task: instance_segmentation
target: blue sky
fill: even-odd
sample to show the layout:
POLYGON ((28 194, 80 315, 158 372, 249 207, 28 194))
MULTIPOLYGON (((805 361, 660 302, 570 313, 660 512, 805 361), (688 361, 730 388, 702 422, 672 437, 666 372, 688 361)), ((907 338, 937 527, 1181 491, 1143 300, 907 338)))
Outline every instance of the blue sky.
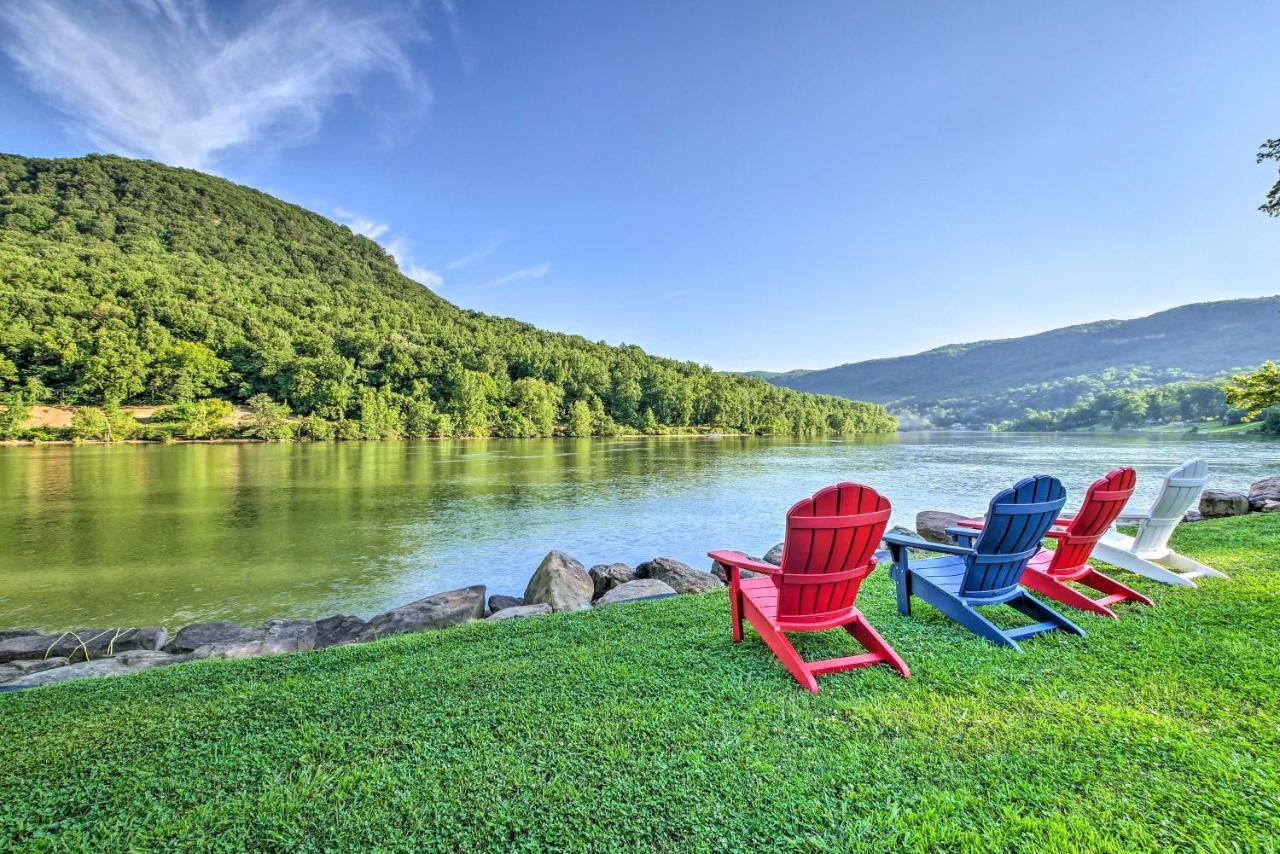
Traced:
POLYGON ((111 150, 209 170, 352 224, 393 250, 405 270, 459 305, 726 369, 819 367, 1110 317, 1132 317, 1186 302, 1277 293, 1280 224, 1256 211, 1276 171, 1252 160, 1260 142, 1280 135, 1280 7, 1272 3, 965 3, 561 2, 285 3, 67 2, 0 7, 0 150, 42 157, 111 150))

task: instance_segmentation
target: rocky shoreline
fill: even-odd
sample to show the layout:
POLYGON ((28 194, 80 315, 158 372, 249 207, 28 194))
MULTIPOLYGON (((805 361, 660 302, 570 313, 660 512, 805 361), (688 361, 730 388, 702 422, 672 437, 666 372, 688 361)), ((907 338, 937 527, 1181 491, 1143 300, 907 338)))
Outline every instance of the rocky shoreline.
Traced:
MULTIPOLYGON (((587 568, 567 554, 554 549, 546 555, 529 580, 524 597, 488 596, 484 584, 436 593, 367 619, 342 613, 316 621, 272 619, 257 627, 228 622, 207 622, 188 625, 171 634, 163 627, 121 627, 78 629, 55 634, 24 630, 0 631, 0 691, 10 691, 84 678, 121 675, 183 662, 214 658, 245 658, 318 650, 401 634, 432 631, 482 619, 493 622, 602 607, 639 600, 708 592, 725 586, 723 569, 716 564, 711 572, 700 571, 672 558, 658 557, 633 567, 623 563, 602 564, 587 568)), ((769 552, 777 563, 781 548, 769 552)))
MULTIPOLYGON (((588 569, 566 553, 552 549, 529 578, 523 598, 487 593, 483 584, 437 593, 366 619, 341 613, 318 621, 273 619, 255 627, 228 622, 204 622, 185 626, 171 636, 164 627, 124 627, 77 629, 51 635, 30 630, 0 630, 0 691, 11 691, 83 678, 122 675, 156 667, 209 658, 245 658, 318 650, 401 634, 433 631, 477 620, 496 622, 614 605, 631 601, 706 593, 726 586, 725 568, 714 561, 710 571, 700 571, 672 558, 656 557, 633 568, 625 563, 598 564, 588 569)), ((1280 512, 1280 475, 1255 482, 1247 493, 1210 488, 1203 491, 1197 510, 1188 511, 1187 522, 1257 512, 1280 512)), ((915 530, 896 526, 894 532, 947 543, 945 529, 966 516, 933 510, 918 513, 915 530)), ((765 562, 781 565, 782 543, 762 555, 765 562)))

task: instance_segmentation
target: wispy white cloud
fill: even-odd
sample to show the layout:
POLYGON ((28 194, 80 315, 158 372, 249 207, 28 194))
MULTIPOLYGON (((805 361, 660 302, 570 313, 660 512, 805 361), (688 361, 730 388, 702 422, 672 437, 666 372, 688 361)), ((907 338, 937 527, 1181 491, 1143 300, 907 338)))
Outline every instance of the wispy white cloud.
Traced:
POLYGON ((268 4, 244 4, 250 17, 230 23, 225 8, 212 0, 32 0, 0 4, 5 51, 31 86, 67 114, 73 127, 104 149, 196 168, 211 168, 226 152, 252 145, 261 150, 299 144, 316 133, 325 110, 336 97, 356 92, 360 84, 374 77, 389 79, 405 93, 412 108, 424 109, 431 95, 408 50, 411 43, 428 38, 412 3, 407 8, 371 7, 328 0, 289 0, 268 4))
POLYGON ((460 269, 482 260, 491 254, 511 238, 508 232, 495 232, 485 244, 473 251, 451 261, 446 265, 446 269, 453 270, 460 269))
POLYGON ((410 263, 406 266, 402 265, 402 272, 407 276, 434 291, 440 291, 443 285, 443 279, 441 275, 427 268, 415 263, 410 263))
POLYGON ((517 270, 481 285, 484 288, 491 288, 541 279, 550 272, 550 263, 542 263, 517 270))
POLYGON ((460 63, 465 71, 469 73, 474 71, 476 67, 476 60, 465 37, 461 23, 461 18, 455 0, 440 0, 440 4, 443 10, 460 63))
POLYGON ((434 290, 439 290, 444 284, 443 278, 440 274, 417 262, 414 256, 412 244, 408 239, 400 236, 393 236, 387 239, 391 232, 391 225, 360 214, 337 208, 334 211, 335 216, 355 233, 362 235, 380 243, 394 259, 403 274, 434 290))
POLYGON ((338 207, 334 212, 336 216, 354 232, 376 241, 389 231, 390 225, 386 223, 380 223, 362 215, 350 212, 338 207))
POLYGON ((439 290, 444 284, 443 277, 438 273, 417 262, 414 258, 411 244, 406 239, 396 238, 385 244, 385 248, 395 259, 403 274, 434 290, 439 290))

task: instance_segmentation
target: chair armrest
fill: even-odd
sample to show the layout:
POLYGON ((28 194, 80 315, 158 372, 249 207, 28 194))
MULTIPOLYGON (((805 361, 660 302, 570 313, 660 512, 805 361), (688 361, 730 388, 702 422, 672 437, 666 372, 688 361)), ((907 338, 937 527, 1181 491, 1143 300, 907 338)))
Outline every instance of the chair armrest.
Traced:
POLYGON ((884 536, 884 541, 888 543, 893 554, 895 562, 899 560, 900 551, 905 548, 948 554, 966 556, 974 554, 974 550, 969 548, 936 543, 916 538, 891 533, 884 536))
POLYGON ((1150 520, 1150 515, 1149 511, 1124 511, 1115 519, 1115 524, 1132 524, 1150 520))
MULTIPOLYGON (((960 527, 974 529, 981 529, 984 525, 986 519, 963 519, 956 521, 955 526, 960 527)), ((949 528, 947 532, 951 532, 949 528)))
POLYGON ((778 566, 754 559, 742 553, 733 551, 713 551, 708 553, 709 557, 727 567, 737 569, 743 569, 767 575, 776 575, 781 574, 781 570, 778 566))

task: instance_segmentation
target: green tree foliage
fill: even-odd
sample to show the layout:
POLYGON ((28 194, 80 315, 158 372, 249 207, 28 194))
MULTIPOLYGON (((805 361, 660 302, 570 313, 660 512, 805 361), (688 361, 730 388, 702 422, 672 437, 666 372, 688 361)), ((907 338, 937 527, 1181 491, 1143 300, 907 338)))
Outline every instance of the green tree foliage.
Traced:
POLYGON ((208 395, 219 387, 227 375, 230 363, 219 358, 207 347, 198 343, 181 340, 173 340, 162 346, 152 370, 150 389, 157 399, 189 402, 208 395))
POLYGON ((78 407, 72 412, 71 431, 73 438, 95 441, 118 442, 131 438, 139 432, 141 425, 132 414, 121 410, 118 406, 110 404, 104 407, 78 407))
POLYGON ((1248 421, 1258 417, 1263 411, 1275 406, 1280 406, 1280 366, 1269 360, 1255 372, 1237 374, 1224 389, 1227 402, 1231 405, 1246 410, 1248 421))
POLYGON ((1259 427, 1260 431, 1267 434, 1280 436, 1280 405, 1276 405, 1264 410, 1260 417, 1260 422, 1259 427))
POLYGON ((28 419, 31 409, 30 399, 26 391, 22 389, 15 389, 10 391, 0 392, 0 439, 8 439, 18 437, 23 424, 28 419))
MULTIPOLYGON (((1278 179, 1268 193, 1264 202, 1259 209, 1270 216, 1280 216, 1280 179, 1278 179)), ((1259 164, 1269 161, 1280 162, 1280 139, 1269 139, 1262 145, 1256 159, 1259 164)))
POLYGON ((247 401, 249 412, 245 418, 242 429, 247 436, 264 440, 285 440, 295 437, 295 428, 289 419, 290 411, 287 405, 274 402, 266 393, 258 393, 247 401))
POLYGON ((1019 418, 1001 422, 1000 428, 1024 431, 1069 430, 1103 425, 1118 429, 1137 426, 1147 423, 1196 422, 1227 418, 1229 411, 1223 387, 1215 382, 1184 382, 1149 388, 1121 388, 1089 395, 1085 400, 1071 407, 1048 411, 1026 410, 1019 418))
MULTIPOLYGON (((661 428, 807 433, 892 431, 896 423, 881 406, 776 388, 753 378, 722 376, 700 365, 652 357, 637 347, 615 347, 457 308, 399 273, 394 261, 378 244, 303 209, 209 175, 111 156, 49 161, 0 154, 0 392, 15 384, 35 389, 37 402, 98 406, 131 403, 183 404, 214 397, 275 402, 299 415, 299 435, 305 438, 526 435, 589 431, 598 435, 642 431, 648 411, 661 428)), ((279 419, 257 415, 250 421, 273 437, 282 431, 279 419)))
POLYGON ((586 400, 578 399, 569 407, 568 422, 566 429, 566 434, 575 437, 589 437, 594 433, 593 422, 593 414, 590 406, 586 400))
POLYGON ((220 437, 228 434, 230 430, 229 421, 233 408, 229 401, 212 398, 208 398, 197 401, 182 403, 162 408, 152 415, 151 422, 158 425, 172 425, 174 434, 182 438, 191 439, 203 439, 220 437))

